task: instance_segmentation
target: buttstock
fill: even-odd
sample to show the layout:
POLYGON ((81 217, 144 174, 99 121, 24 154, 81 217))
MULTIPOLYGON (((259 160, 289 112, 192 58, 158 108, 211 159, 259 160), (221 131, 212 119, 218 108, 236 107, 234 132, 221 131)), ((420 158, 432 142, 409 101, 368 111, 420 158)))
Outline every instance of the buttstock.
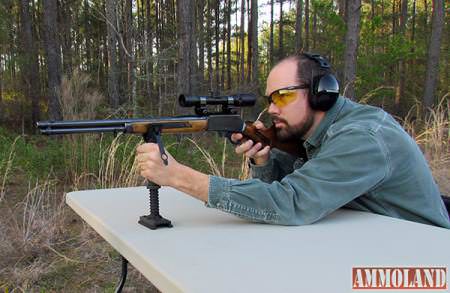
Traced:
POLYGON ((306 151, 303 146, 301 141, 295 141, 295 140, 284 142, 279 141, 277 138, 275 126, 273 125, 269 128, 264 129, 260 130, 255 127, 251 121, 245 121, 246 126, 242 134, 256 143, 261 143, 263 147, 268 146, 272 148, 276 148, 297 157, 307 158, 306 151))

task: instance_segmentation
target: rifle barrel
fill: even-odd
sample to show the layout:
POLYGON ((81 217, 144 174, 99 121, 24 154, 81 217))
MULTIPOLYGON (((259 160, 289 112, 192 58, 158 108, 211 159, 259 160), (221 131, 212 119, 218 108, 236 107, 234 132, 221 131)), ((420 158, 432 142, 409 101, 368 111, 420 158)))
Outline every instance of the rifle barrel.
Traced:
POLYGON ((111 120, 75 120, 69 121, 71 120, 63 121, 43 121, 37 122, 37 126, 39 129, 43 129, 74 128, 83 128, 106 127, 116 127, 125 126, 126 123, 141 122, 146 122, 152 119, 113 119, 111 120))
POLYGON ((112 132, 125 132, 125 126, 113 126, 111 127, 100 127, 90 128, 86 127, 84 128, 67 128, 45 129, 41 129, 40 131, 42 134, 49 135, 70 134, 83 133, 91 133, 112 132))

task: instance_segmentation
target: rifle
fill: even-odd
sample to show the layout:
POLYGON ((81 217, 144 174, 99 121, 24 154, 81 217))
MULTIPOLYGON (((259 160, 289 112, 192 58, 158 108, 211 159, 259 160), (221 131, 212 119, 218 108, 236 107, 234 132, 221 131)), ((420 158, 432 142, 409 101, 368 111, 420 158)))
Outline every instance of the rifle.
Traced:
MULTIPOLYGON (((164 149, 161 134, 193 133, 207 131, 214 131, 229 137, 233 133, 242 133, 244 137, 252 140, 256 143, 261 143, 263 147, 268 146, 279 149, 298 157, 306 158, 306 153, 299 141, 283 142, 277 140, 274 126, 264 130, 257 130, 250 121, 243 121, 237 110, 241 107, 255 106, 256 96, 251 94, 238 94, 236 95, 214 97, 210 96, 179 96, 179 104, 183 107, 194 107, 196 115, 188 116, 136 119, 85 120, 59 121, 37 121, 37 126, 41 133, 47 135, 55 135, 85 133, 100 133, 109 132, 116 133, 121 132, 129 134, 137 134, 142 135, 145 142, 156 143, 159 147, 161 158, 166 166, 168 162, 168 157, 164 149), (220 111, 212 112, 207 108, 211 105, 221 107, 220 111)), ((148 182, 147 187, 150 193, 150 215, 140 217, 139 223, 151 229, 156 229, 161 226, 172 227, 171 222, 159 215, 159 204, 158 191, 160 186, 152 182, 148 182)))

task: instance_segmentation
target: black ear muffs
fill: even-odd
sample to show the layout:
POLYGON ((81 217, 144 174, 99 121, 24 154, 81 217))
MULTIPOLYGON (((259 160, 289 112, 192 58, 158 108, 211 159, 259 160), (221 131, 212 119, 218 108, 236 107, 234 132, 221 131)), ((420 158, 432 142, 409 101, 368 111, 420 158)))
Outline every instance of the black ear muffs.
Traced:
MULTIPOLYGON (((320 75, 313 77, 311 87, 310 89, 309 102, 310 105, 313 110, 328 111, 335 103, 339 95, 339 84, 336 78, 333 74, 327 73, 329 74, 320 75)), ((330 66, 326 59, 319 54, 303 53, 304 56, 318 63, 320 67, 326 69, 330 68, 330 66)))
POLYGON ((327 111, 333 106, 337 99, 339 95, 339 85, 337 80, 334 75, 330 74, 326 74, 324 75, 316 77, 311 89, 311 93, 309 96, 309 102, 312 109, 317 110, 323 111, 327 111))

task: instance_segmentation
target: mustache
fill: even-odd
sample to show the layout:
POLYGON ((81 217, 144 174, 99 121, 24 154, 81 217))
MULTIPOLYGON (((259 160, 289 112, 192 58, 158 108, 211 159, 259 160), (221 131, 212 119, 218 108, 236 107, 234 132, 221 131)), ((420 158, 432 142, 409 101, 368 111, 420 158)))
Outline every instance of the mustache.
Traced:
POLYGON ((273 123, 274 122, 281 122, 283 123, 288 124, 286 120, 280 117, 273 115, 270 116, 270 117, 273 123))

